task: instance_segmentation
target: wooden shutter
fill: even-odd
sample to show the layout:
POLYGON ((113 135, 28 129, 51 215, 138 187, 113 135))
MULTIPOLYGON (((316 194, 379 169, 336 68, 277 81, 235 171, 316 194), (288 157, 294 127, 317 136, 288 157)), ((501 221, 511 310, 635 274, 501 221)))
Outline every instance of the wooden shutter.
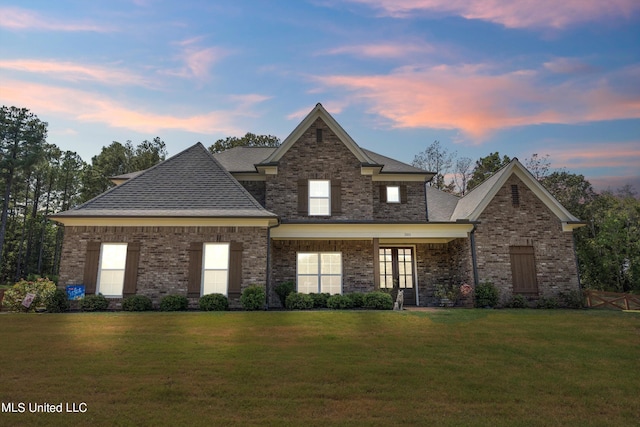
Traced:
POLYGON ((330 193, 331 200, 331 214, 336 215, 342 213, 341 204, 341 180, 331 180, 331 195, 330 193))
POLYGON ((141 242, 132 242, 127 245, 127 251, 125 268, 123 292, 123 297, 124 297, 136 294, 138 272, 138 268, 141 242))
POLYGON ((228 298, 239 298, 241 294, 242 276, 242 260, 243 246, 242 242, 231 242, 230 247, 229 270, 228 275, 229 279, 228 286, 228 298))
POLYGON ((300 179, 298 182, 298 215, 308 215, 308 180, 304 179, 300 179))
POLYGON ((533 246, 510 246, 510 252, 513 288, 513 293, 528 294, 538 295, 538 290, 536 272, 534 250, 533 246))
POLYGON ((89 241, 87 244, 87 250, 85 260, 85 264, 83 280, 85 288, 85 294, 95 294, 98 274, 99 262, 101 243, 94 241, 89 241))
POLYGON ((387 186, 385 185, 381 185, 379 186, 380 194, 380 202, 382 203, 386 203, 387 201, 387 186))
POLYGON ((374 278, 374 288, 379 290, 380 286, 380 257, 379 238, 373 238, 373 246, 374 278))
POLYGON ((400 197, 400 201, 402 204, 406 204, 407 202, 407 186, 405 185, 400 185, 399 187, 400 197))
POLYGON ((200 297, 202 277, 202 260, 203 242, 192 242, 189 249, 188 285, 187 290, 187 297, 200 297))

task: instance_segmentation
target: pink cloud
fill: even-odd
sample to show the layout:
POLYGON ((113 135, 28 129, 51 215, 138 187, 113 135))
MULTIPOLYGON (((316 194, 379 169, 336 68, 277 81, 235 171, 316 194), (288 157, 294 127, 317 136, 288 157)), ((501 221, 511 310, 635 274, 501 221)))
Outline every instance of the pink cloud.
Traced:
POLYGON ((113 69, 100 66, 85 65, 69 62, 61 62, 53 60, 32 60, 19 59, 15 60, 0 60, 0 69, 4 69, 24 72, 44 74, 69 81, 90 81, 110 85, 133 85, 152 86, 149 79, 126 70, 113 69))
POLYGON ((218 47, 209 47, 205 48, 196 46, 204 38, 199 36, 193 38, 176 42, 172 44, 180 47, 181 51, 177 56, 184 64, 181 68, 172 70, 165 71, 164 74, 185 78, 194 78, 201 81, 206 80, 210 77, 210 71, 213 64, 230 54, 228 50, 218 47))
POLYGON ((554 166, 559 165, 563 167, 600 168, 610 168, 627 169, 630 171, 637 171, 640 164, 640 140, 631 142, 600 142, 597 147, 585 145, 573 148, 564 146, 560 149, 556 149, 544 150, 549 154, 554 166))
POLYGON ((45 16, 29 10, 12 7, 0 7, 0 27, 16 30, 32 30, 53 31, 76 32, 109 32, 114 31, 114 27, 84 22, 68 22, 45 16))
MULTIPOLYGON (((629 118, 640 118, 640 100, 629 90, 614 90, 603 76, 596 76, 592 81, 576 83, 570 82, 550 86, 540 83, 540 71, 526 70, 498 72, 483 64, 460 66, 406 67, 385 75, 344 75, 318 76, 314 79, 325 87, 349 91, 349 97, 369 105, 369 111, 388 120, 393 127, 406 128, 425 127, 447 129, 457 129, 478 142, 484 140, 494 131, 505 128, 545 123, 570 123, 629 118)), ((637 87, 639 79, 635 74, 620 72, 620 79, 626 79, 629 87, 637 87)))
POLYGON ((381 11, 384 15, 402 18, 410 16, 420 12, 427 13, 462 16, 467 19, 476 19, 496 23, 509 28, 553 28, 560 29, 576 23, 595 22, 610 18, 627 18, 636 13, 640 10, 640 3, 636 0, 561 0, 490 0, 480 1, 458 0, 352 0, 351 1, 368 5, 381 11))
POLYGON ((36 111, 40 114, 55 114, 77 121, 103 123, 113 127, 125 128, 144 133, 156 133, 165 129, 176 129, 205 134, 216 133, 236 134, 242 131, 231 124, 238 118, 246 116, 248 109, 254 105, 250 101, 257 103, 264 99, 258 95, 252 97, 245 95, 242 102, 231 106, 229 110, 221 111, 212 111, 202 114, 187 116, 179 116, 155 113, 142 109, 135 109, 116 102, 106 97, 87 92, 77 90, 16 81, 3 80, 0 84, 0 94, 2 94, 2 103, 9 105, 27 105, 32 111, 36 111))
POLYGON ((359 57, 382 58, 398 58, 423 53, 433 52, 434 48, 426 44, 410 44, 380 43, 378 44, 352 45, 338 47, 325 51, 324 54, 331 55, 349 54, 359 57))

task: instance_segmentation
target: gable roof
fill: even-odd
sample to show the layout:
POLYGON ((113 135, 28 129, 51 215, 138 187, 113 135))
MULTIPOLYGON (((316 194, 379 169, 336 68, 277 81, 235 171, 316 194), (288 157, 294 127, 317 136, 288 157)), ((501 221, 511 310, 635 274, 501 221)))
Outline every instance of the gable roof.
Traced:
POLYGON ((464 196, 460 198, 429 187, 427 191, 427 204, 430 221, 477 221, 484 210, 507 180, 511 176, 515 174, 562 222, 569 224, 580 223, 579 219, 574 216, 561 205, 533 176, 515 157, 510 163, 506 165, 478 186, 464 196))
POLYGON ((298 125, 276 150, 266 159, 261 164, 272 164, 277 163, 280 159, 291 147, 318 118, 322 119, 331 130, 345 145, 356 157, 363 165, 377 165, 377 163, 367 155, 329 113, 324 108, 319 102, 311 111, 298 125))
POLYGON ((53 219, 75 217, 192 217, 243 218, 272 218, 277 216, 262 207, 229 172, 225 170, 200 142, 193 146, 141 173, 76 208, 52 216, 53 219))

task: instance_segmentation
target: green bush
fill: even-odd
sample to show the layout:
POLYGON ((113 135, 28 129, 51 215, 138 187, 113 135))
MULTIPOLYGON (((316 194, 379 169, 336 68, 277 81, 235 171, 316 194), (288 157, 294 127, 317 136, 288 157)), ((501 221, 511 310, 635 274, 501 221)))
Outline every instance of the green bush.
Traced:
POLYGON ((312 293, 308 295, 310 295, 313 301, 313 308, 327 308, 327 301, 331 294, 327 293, 312 293))
POLYGON ((354 292, 352 293, 346 294, 346 296, 351 302, 351 307, 355 308, 359 308, 363 307, 364 303, 364 293, 360 292, 354 292))
POLYGON ((537 308, 544 309, 555 309, 559 307, 558 300, 554 297, 542 297, 538 300, 537 304, 537 308))
POLYGON ((281 283, 275 287, 275 291, 278 296, 281 303, 282 307, 286 307, 286 299, 289 294, 295 291, 295 282, 291 281, 281 283))
POLYGON ((264 309, 266 300, 266 295, 264 287, 256 285, 252 285, 244 289, 240 299, 242 306, 245 310, 251 311, 264 309))
POLYGON ((2 303, 7 308, 12 311, 27 312, 34 312, 39 307, 46 307, 55 293, 56 289, 55 283, 48 279, 39 278, 34 281, 21 280, 5 291, 2 303), (32 294, 36 296, 28 308, 22 305, 22 303, 27 294, 32 294))
POLYGON ((47 304, 47 311, 53 313, 59 313, 68 311, 70 307, 68 300, 67 294, 64 290, 60 289, 56 289, 53 295, 47 304))
POLYGON ((312 309, 314 306, 314 302, 312 297, 308 294, 293 292, 287 296, 285 304, 286 309, 299 310, 312 309))
POLYGON ((566 293, 558 293, 564 307, 574 309, 579 309, 585 307, 584 296, 581 291, 573 290, 566 293))
POLYGON ((184 311, 188 310, 188 298, 182 295, 175 295, 168 295, 162 298, 160 304, 160 311, 184 311))
POLYGON ((107 310, 109 305, 109 301, 101 294, 95 295, 89 295, 85 296, 85 298, 81 300, 81 307, 82 311, 103 311, 107 310))
POLYGON ((387 310, 392 310, 394 301, 391 295, 385 292, 379 291, 373 291, 375 292, 366 293, 363 298, 363 307, 368 309, 387 310))
POLYGON ((123 301, 122 308, 125 311, 149 311, 153 309, 152 301, 149 297, 142 295, 133 295, 128 297, 123 301))
POLYGON ((227 297, 218 293, 213 294, 209 294, 202 296, 199 300, 199 306, 200 310, 205 311, 225 311, 229 309, 229 303, 227 297))
POLYGON ((327 307, 331 309, 348 309, 353 307, 353 299, 347 295, 343 295, 337 294, 329 297, 327 301, 327 307))
POLYGON ((520 294, 515 294, 512 298, 508 305, 511 308, 527 308, 528 306, 528 301, 525 296, 524 296, 520 294))
POLYGON ((499 292, 497 288, 490 282, 483 282, 478 285, 475 290, 475 297, 476 307, 485 308, 491 308, 497 306, 499 301, 499 292))

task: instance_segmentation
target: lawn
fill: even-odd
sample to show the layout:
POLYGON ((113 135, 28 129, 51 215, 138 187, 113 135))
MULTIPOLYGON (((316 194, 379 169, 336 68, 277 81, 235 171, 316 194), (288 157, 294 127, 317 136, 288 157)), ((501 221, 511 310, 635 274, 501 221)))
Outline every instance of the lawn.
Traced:
POLYGON ((0 314, 0 397, 5 411, 0 414, 0 425, 319 425, 364 425, 565 426, 640 425, 640 314, 608 311, 482 310, 455 309, 426 312, 319 311, 315 312, 138 313, 0 314), (31 413, 28 405, 47 403, 86 409, 84 413, 31 413), (24 413, 7 413, 8 402, 26 404, 24 413))

